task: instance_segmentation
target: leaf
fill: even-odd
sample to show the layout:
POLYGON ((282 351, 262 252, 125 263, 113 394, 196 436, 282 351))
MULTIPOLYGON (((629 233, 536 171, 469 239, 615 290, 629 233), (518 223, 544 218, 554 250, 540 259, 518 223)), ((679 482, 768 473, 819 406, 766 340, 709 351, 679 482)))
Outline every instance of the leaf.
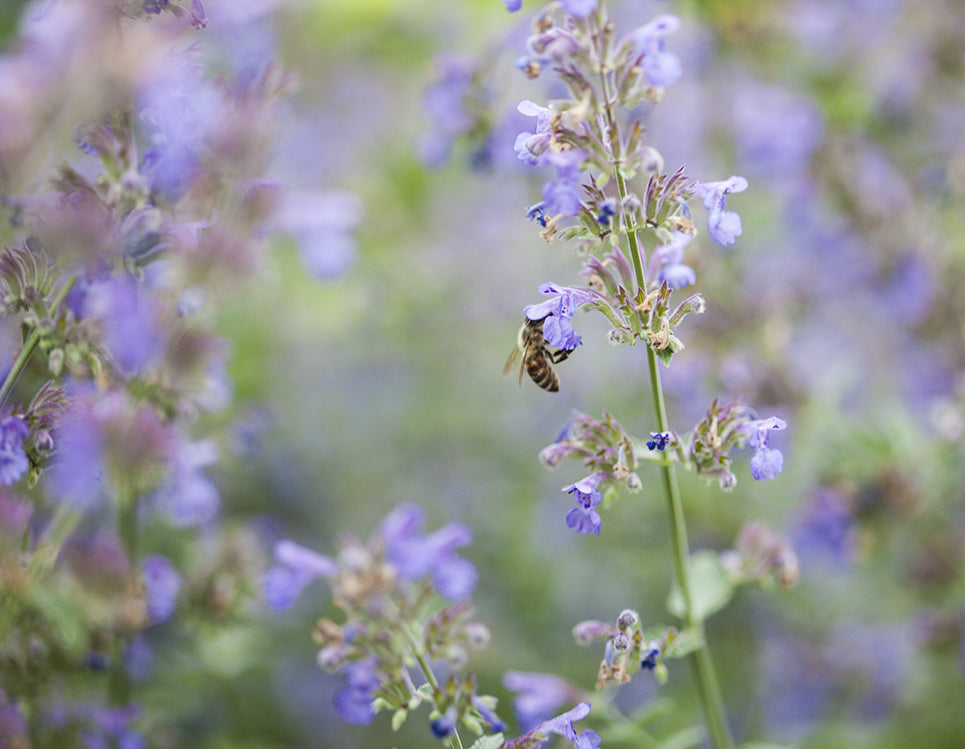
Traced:
POLYGON ((478 739, 471 745, 470 749, 498 749, 504 741, 504 737, 502 733, 498 733, 491 735, 483 736, 478 739))
POLYGON ((679 658, 697 650, 702 646, 704 641, 702 635, 696 630, 691 627, 677 633, 676 637, 672 641, 667 647, 663 654, 664 658, 679 658))
POLYGON ((706 732, 702 726, 693 726, 681 730, 669 737, 661 743, 661 749, 688 749, 702 744, 706 738, 706 732))
MULTIPOLYGON (((713 613, 723 608, 730 600, 733 594, 734 586, 720 562, 718 555, 711 551, 701 551, 691 556, 687 563, 690 586, 691 604, 691 615, 695 622, 702 622, 713 613)), ((678 618, 687 619, 686 605, 679 587, 675 584, 668 597, 667 609, 678 618)))

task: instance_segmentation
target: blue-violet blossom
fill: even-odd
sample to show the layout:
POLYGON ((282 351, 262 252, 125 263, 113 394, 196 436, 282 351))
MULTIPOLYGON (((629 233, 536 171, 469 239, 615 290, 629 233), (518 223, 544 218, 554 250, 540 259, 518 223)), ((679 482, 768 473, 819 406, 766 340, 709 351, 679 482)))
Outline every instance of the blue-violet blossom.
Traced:
POLYGON ((269 607, 277 611, 282 611, 291 607, 303 589, 316 578, 332 576, 338 569, 336 561, 289 540, 281 540, 274 546, 274 555, 277 565, 268 571, 264 579, 263 588, 264 597, 269 607))
POLYGON ((567 526, 582 534, 588 534, 599 535, 602 522, 600 515, 595 509, 600 503, 602 499, 601 494, 596 487, 606 476, 606 472, 597 472, 561 490, 573 494, 577 507, 571 508, 566 515, 567 526))
POLYGON ((767 419, 751 421, 742 427, 742 431, 748 435, 748 444, 756 451, 750 462, 750 470, 755 479, 760 480, 773 479, 783 468, 783 455, 779 450, 768 448, 767 443, 770 430, 784 430, 787 426, 786 422, 777 417, 771 417, 767 419))
POLYGON ((373 721, 375 714, 372 704, 375 693, 379 686, 376 670, 377 658, 372 657, 350 663, 344 668, 344 675, 346 686, 333 697, 333 705, 337 713, 345 722, 360 725, 367 725, 373 721))
POLYGON ((439 594, 449 600, 455 601, 470 596, 475 586, 478 574, 472 563, 456 555, 455 549, 468 545, 472 538, 472 530, 463 524, 451 523, 428 535, 419 532, 425 517, 423 510, 414 504, 403 504, 391 512, 382 522, 381 533, 386 545, 386 559, 396 567, 400 576, 406 579, 414 580, 431 574, 434 586, 439 594))
POLYGON ((671 14, 663 14, 632 32, 628 38, 633 46, 632 58, 640 61, 647 79, 652 85, 665 87, 674 83, 682 73, 682 67, 679 58, 665 49, 665 36, 680 27, 680 18, 671 14))
POLYGON ((583 287, 560 286, 551 282, 540 285, 538 291, 553 298, 543 302, 525 307, 524 314, 531 320, 544 320, 543 331, 545 340, 556 348, 571 351, 583 343, 570 321, 578 308, 585 304, 597 301, 601 296, 591 289, 583 287))
POLYGON ((29 430, 23 419, 18 416, 9 415, 0 419, 0 485, 10 485, 17 481, 29 467, 29 462, 23 447, 23 439, 29 435, 29 430))
POLYGON ((689 266, 683 263, 684 249, 694 237, 691 233, 674 230, 670 242, 655 249, 650 262, 651 277, 655 277, 659 283, 666 282, 670 289, 679 289, 693 284, 697 281, 695 271, 689 266))
POLYGON ((724 210, 727 193, 740 193, 748 188, 747 180, 739 176, 731 176, 728 180, 697 184, 694 188, 694 192, 701 197, 705 208, 710 212, 708 218, 708 230, 712 238, 721 245, 726 246, 733 244, 742 231, 741 217, 736 212, 724 210))
POLYGON ((164 556, 155 554, 146 556, 141 559, 141 568, 144 581, 148 616, 153 623, 160 623, 169 619, 173 614, 176 608, 176 600, 181 588, 182 580, 180 575, 169 560, 164 556))

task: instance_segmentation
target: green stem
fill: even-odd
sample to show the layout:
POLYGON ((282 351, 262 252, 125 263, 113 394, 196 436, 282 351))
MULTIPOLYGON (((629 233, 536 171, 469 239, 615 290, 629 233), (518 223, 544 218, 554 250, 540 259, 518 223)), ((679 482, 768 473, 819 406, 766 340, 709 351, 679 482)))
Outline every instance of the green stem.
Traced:
MULTIPOLYGON (((731 749, 733 745, 726 723, 724 708, 709 649, 703 634, 703 625, 694 614, 687 563, 689 555, 689 543, 674 463, 661 463, 661 469, 671 526, 671 541, 674 571, 677 583, 685 603, 685 624, 700 635, 701 645, 690 658, 711 741, 715 749, 731 749)), ((607 77, 602 71, 600 77, 614 174, 621 201, 626 201, 629 192, 622 166, 623 162, 622 145, 607 77)), ((647 346, 647 353, 652 403, 658 431, 663 432, 669 431, 669 423, 657 359, 653 347, 647 346)), ((628 248, 638 287, 645 292, 647 287, 644 265, 635 227, 628 227, 626 234, 628 248)))
MULTIPOLYGON (((36 348, 42 334, 39 324, 32 332, 24 344, 0 388, 0 408, 5 404, 16 382, 36 348)), ((50 316, 55 315, 58 308, 75 282, 75 276, 69 276, 53 301, 50 308, 50 316)))
MULTIPOLYGON (((117 493, 117 509, 118 535, 132 569, 138 568, 138 551, 139 543, 137 523, 137 494, 126 481, 120 481, 117 493)), ((124 661, 124 652, 130 638, 128 633, 119 630, 114 637, 111 670, 108 682, 108 692, 110 703, 116 706, 123 706, 130 703, 132 690, 131 680, 124 661)))
MULTIPOLYGON (((428 684, 432 687, 434 692, 440 692, 439 684, 429 663, 420 649, 417 645, 416 639, 411 631, 407 627, 403 627, 405 635, 409 642, 414 657, 428 684)), ((452 749, 463 749, 463 745, 456 726, 453 726, 453 732, 449 738, 449 742, 452 749)))

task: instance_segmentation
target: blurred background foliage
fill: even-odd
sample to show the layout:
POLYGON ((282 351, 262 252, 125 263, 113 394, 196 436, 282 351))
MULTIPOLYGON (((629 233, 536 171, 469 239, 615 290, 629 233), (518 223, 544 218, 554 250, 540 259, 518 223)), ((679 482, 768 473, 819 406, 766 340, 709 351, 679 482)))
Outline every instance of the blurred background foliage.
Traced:
MULTIPOLYGON (((684 62, 684 77, 647 116, 649 136, 667 163, 705 181, 743 174, 752 186, 727 204, 742 214, 744 230, 735 247, 722 250, 703 235, 687 249, 710 309, 681 330, 687 346, 665 376, 674 426, 685 433, 715 397, 739 396, 763 415, 779 414, 791 427, 771 440, 786 454, 778 480, 759 485, 739 459, 739 486, 729 495, 681 476, 693 548, 727 549, 745 520, 760 519, 792 538, 802 560, 801 584, 791 592, 744 590, 708 627, 733 730, 741 741, 768 740, 810 747, 958 747, 965 728, 965 600, 962 472, 965 232, 965 7, 953 0, 931 2, 927 14, 909 0, 694 0, 610 4, 625 32, 667 10, 683 17, 683 28, 668 41, 684 62)), ((484 56, 491 62, 492 121, 510 120, 519 99, 546 100, 548 78, 529 81, 513 68, 536 3, 509 17, 498 2, 305 1, 275 19, 279 55, 301 84, 279 126, 274 175, 301 187, 354 191, 366 205, 356 263, 343 277, 321 285, 305 276, 293 246, 279 245, 244 296, 221 311, 239 409, 247 409, 256 451, 221 474, 226 523, 266 548, 283 536, 330 554, 341 532, 365 537, 391 507, 408 500, 428 509, 431 527, 457 520, 472 525, 476 538, 467 553, 482 573, 475 600, 493 643, 472 665, 483 690, 501 696, 501 716, 511 718, 510 696, 499 684, 504 670, 553 671, 590 690, 601 653, 575 647, 570 628, 584 618, 613 619, 625 606, 637 609, 648 624, 671 623, 664 604, 671 576, 667 521, 655 474, 642 473, 645 488, 605 511, 601 537, 577 536, 564 527, 569 500, 559 489, 582 476, 575 465, 548 472, 536 459, 575 408, 595 416, 605 408, 637 435, 652 429, 644 352, 607 346, 602 320, 577 318, 585 345, 559 369, 563 389, 555 396, 500 374, 526 306, 542 282, 577 283, 578 257, 562 243, 546 245, 523 214, 539 193, 540 178, 501 154, 488 170, 471 170, 472 146, 456 142, 449 163, 428 171, 418 159, 418 143, 431 125, 421 106, 438 55, 484 56)), ((327 595, 317 582, 286 616, 255 610, 253 620, 213 624, 199 646, 154 631, 155 658, 170 665, 138 695, 170 745, 199 747, 426 746, 432 741, 424 720, 412 719, 394 735, 383 718, 367 729, 341 724, 330 705, 340 680, 319 670, 309 634, 327 595)), ((688 668, 674 661, 666 688, 638 676, 616 699, 629 712, 653 709, 652 733, 669 737, 697 715, 688 668)), ((9 39, 23 3, 0 5, 0 38, 9 39)))

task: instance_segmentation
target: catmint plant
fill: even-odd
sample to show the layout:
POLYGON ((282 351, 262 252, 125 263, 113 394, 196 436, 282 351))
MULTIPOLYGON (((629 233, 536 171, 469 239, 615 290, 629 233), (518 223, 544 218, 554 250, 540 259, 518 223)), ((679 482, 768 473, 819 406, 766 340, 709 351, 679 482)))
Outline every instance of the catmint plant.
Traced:
MULTIPOLYGON (((546 175, 540 201, 525 209, 543 239, 569 242, 583 257, 584 286, 567 286, 555 281, 538 287, 550 300, 523 308, 526 319, 542 323, 546 346, 569 351, 581 345, 577 312, 599 311, 611 326, 606 339, 615 345, 645 347, 653 412, 642 437, 628 431, 608 412, 600 419, 577 413, 540 457, 552 467, 568 458, 579 460, 587 476, 562 489, 576 504, 565 511, 565 526, 583 535, 602 536, 608 509, 629 491, 637 503, 664 494, 670 519, 675 580, 668 607, 681 620, 681 629, 640 630, 638 615, 627 609, 614 625, 588 621, 576 627, 577 640, 606 642, 597 687, 626 681, 636 672, 649 671, 666 681, 669 658, 690 656, 710 740, 718 749, 732 745, 704 626, 705 619, 727 602, 736 584, 761 580, 770 571, 788 585, 797 579, 796 559, 786 543, 753 526, 738 541, 738 550, 722 558, 708 551, 691 555, 676 474, 682 467, 731 492, 737 483, 730 453, 746 445, 754 450, 749 469, 756 480, 774 479, 784 466, 781 452, 767 443, 771 431, 787 428, 778 417, 761 418, 736 399, 724 407, 714 400, 702 421, 689 431, 672 430, 665 405, 659 364, 670 366, 674 355, 684 348, 684 318, 704 311, 707 303, 699 292, 679 300, 680 291, 697 283, 697 272, 686 260, 688 246, 702 234, 691 212, 691 202, 704 205, 708 237, 721 246, 733 245, 742 232, 740 215, 727 207, 727 196, 748 190, 748 182, 740 175, 717 181, 699 181, 681 169, 667 173, 656 145, 647 143, 639 111, 659 104, 664 91, 685 73, 668 40, 681 21, 668 13, 621 34, 615 27, 601 2, 552 4, 533 21, 527 76, 552 76, 568 93, 545 103, 523 100, 518 111, 535 119, 533 128, 518 135, 515 148, 518 158, 546 175)), ((519 10, 521 3, 506 3, 508 10, 519 10)))
POLYGON ((360 206, 349 194, 300 194, 267 178, 265 166, 278 105, 293 83, 274 58, 267 14, 281 3, 206 3, 218 20, 212 23, 201 0, 102 3, 98 0, 59 0, 33 5, 23 19, 21 39, 0 57, 0 173, 4 222, 0 255, 0 304, 5 342, 19 332, 0 380, 0 569, 0 708, 13 736, 30 745, 145 746, 134 679, 153 631, 199 621, 223 621, 240 613, 253 592, 252 540, 220 527, 221 495, 212 472, 228 442, 220 425, 232 398, 226 372, 229 348, 216 329, 214 305, 239 291, 261 264, 269 233, 288 235, 299 244, 310 272, 328 278, 349 266, 360 206), (240 32, 252 23, 260 30, 257 41, 240 32))

